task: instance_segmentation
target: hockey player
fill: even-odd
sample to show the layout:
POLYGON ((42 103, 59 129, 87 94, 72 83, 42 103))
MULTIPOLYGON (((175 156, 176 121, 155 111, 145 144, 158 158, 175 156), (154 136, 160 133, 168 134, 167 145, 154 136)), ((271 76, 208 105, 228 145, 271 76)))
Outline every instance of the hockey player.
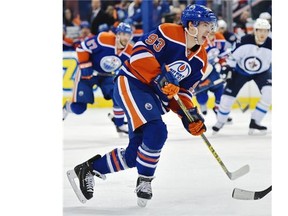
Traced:
POLYGON ((267 130, 267 127, 260 125, 260 123, 269 109, 271 104, 272 75, 271 74, 272 46, 272 39, 268 37, 270 29, 270 25, 267 20, 258 18, 254 25, 254 34, 248 34, 242 37, 240 42, 236 44, 236 48, 231 52, 236 64, 235 70, 229 67, 224 71, 227 75, 232 69, 232 75, 231 79, 227 80, 227 85, 226 85, 220 102, 219 111, 217 115, 217 123, 212 128, 214 133, 219 131, 224 125, 227 119, 237 95, 246 82, 253 80, 256 84, 261 94, 260 101, 256 104, 256 109, 252 112, 251 119, 249 126, 249 135, 253 134, 255 129, 263 135, 267 130))
MULTIPOLYGON (((220 101, 221 96, 223 92, 224 86, 224 80, 220 76, 220 71, 222 67, 226 62, 227 53, 225 49, 225 43, 226 41, 224 37, 221 33, 212 31, 208 36, 204 44, 204 46, 208 55, 208 62, 210 65, 211 71, 208 77, 204 76, 202 77, 201 81, 195 89, 196 98, 198 103, 199 103, 201 112, 205 115, 207 114, 208 91, 214 92, 215 100, 215 105, 212 110, 217 113, 220 101)), ((231 122, 233 119, 229 117, 226 121, 231 122)))
POLYGON ((230 48, 230 49, 234 48, 234 44, 236 43, 237 39, 236 35, 232 32, 228 31, 227 26, 227 24, 225 20, 221 19, 220 18, 217 22, 217 31, 223 34, 223 35, 226 40, 225 50, 226 49, 230 48))
POLYGON ((132 50, 132 45, 129 43, 132 37, 132 29, 130 25, 121 22, 116 29, 116 35, 112 33, 103 32, 93 37, 87 39, 81 42, 80 46, 76 49, 80 68, 75 77, 73 93, 73 97, 71 102, 66 102, 63 108, 63 119, 64 121, 70 111, 78 115, 83 113, 87 108, 87 103, 94 104, 93 86, 97 85, 101 90, 105 99, 108 100, 113 99, 113 109, 114 117, 113 121, 118 132, 128 134, 128 129, 127 124, 124 123, 124 117, 125 117, 123 109, 118 106, 118 104, 113 97, 113 89, 114 85, 113 81, 116 72, 124 62, 126 60, 130 57, 132 50))
POLYGON ((117 148, 102 156, 97 155, 85 162, 76 166, 73 170, 68 171, 68 176, 74 190, 82 202, 92 198, 94 183, 93 176, 104 178, 105 174, 116 172, 130 168, 136 167, 139 176, 138 177, 135 191, 138 198, 138 205, 142 207, 146 206, 148 200, 152 199, 152 193, 151 182, 154 178, 155 171, 160 158, 161 152, 167 138, 167 128, 161 116, 171 109, 174 112, 180 117, 185 128, 188 132, 195 136, 203 134, 206 130, 203 117, 198 113, 197 109, 192 102, 192 90, 201 79, 207 66, 207 54, 204 47, 202 46, 208 35, 216 27, 216 15, 209 9, 200 5, 189 5, 182 13, 181 20, 183 25, 172 24, 168 23, 159 25, 156 29, 144 35, 135 43, 130 59, 123 64, 115 81, 114 92, 114 96, 118 103, 124 110, 128 118, 129 132, 129 142, 126 148, 117 148), (190 122, 179 106, 174 97, 177 93, 193 117, 194 121, 190 122), (78 177, 80 186, 80 191, 72 179, 78 177))

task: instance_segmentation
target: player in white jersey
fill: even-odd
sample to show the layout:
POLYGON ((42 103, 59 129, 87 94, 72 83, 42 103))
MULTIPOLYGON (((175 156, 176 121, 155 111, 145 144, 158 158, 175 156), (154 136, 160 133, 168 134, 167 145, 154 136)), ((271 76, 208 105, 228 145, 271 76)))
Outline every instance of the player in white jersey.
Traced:
MULTIPOLYGON (((236 48, 232 52, 232 56, 236 63, 235 68, 229 67, 224 72, 227 74, 232 72, 232 78, 228 79, 222 96, 220 102, 219 110, 217 114, 217 123, 212 128, 214 133, 219 131, 223 127, 226 122, 232 106, 236 99, 236 96, 244 85, 246 83, 252 80, 255 82, 261 94, 261 98, 257 104, 255 110, 252 112, 251 119, 249 126, 249 134, 253 134, 255 129, 263 134, 267 131, 267 127, 259 125, 260 123, 269 109, 272 101, 271 95, 272 87, 271 60, 272 62, 272 39, 268 37, 271 26, 267 20, 258 18, 254 25, 254 34, 248 34, 242 37, 240 42, 236 44, 236 48)), ((231 62, 229 66, 232 66, 231 62)))

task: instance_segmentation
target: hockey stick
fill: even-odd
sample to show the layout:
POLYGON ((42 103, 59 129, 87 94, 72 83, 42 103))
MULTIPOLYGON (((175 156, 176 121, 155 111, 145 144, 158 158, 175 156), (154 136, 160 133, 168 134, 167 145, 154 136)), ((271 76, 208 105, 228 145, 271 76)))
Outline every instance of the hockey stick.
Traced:
POLYGON ((99 76, 97 75, 101 76, 105 76, 112 77, 116 75, 117 74, 113 71, 110 73, 105 73, 99 72, 95 70, 93 72, 93 76, 99 76))
POLYGON ((224 85, 225 81, 226 80, 224 80, 220 78, 220 79, 215 80, 212 84, 204 87, 199 90, 194 92, 193 95, 196 95, 211 88, 212 87, 214 87, 223 83, 224 85))
POLYGON ((250 107, 248 103, 242 110, 242 106, 239 100, 236 99, 236 103, 237 103, 240 109, 243 113, 247 111, 250 107))
MULTIPOLYGON (((209 141, 204 134, 201 134, 201 137, 204 141, 207 146, 224 171, 229 178, 229 179, 234 180, 244 175, 249 172, 249 165, 246 165, 233 172, 228 171, 228 170, 224 164, 221 159, 212 146, 209 141)), ((182 101, 177 94, 174 97, 180 107, 190 122, 194 121, 193 117, 191 115, 185 106, 182 101)))
POLYGON ((267 195, 268 193, 272 191, 272 185, 266 189, 262 191, 250 191, 237 188, 234 188, 233 192, 232 193, 232 198, 242 200, 256 200, 261 199, 267 195))

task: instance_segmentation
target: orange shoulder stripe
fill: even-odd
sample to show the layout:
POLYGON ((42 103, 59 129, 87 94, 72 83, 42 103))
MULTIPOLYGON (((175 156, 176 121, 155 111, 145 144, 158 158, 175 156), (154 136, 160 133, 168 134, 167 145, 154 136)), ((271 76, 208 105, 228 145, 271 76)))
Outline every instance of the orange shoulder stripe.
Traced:
POLYGON ((104 32, 100 33, 98 37, 98 41, 100 44, 105 46, 106 45, 115 47, 115 41, 116 37, 114 33, 110 32, 104 32))
POLYGON ((183 27, 180 25, 169 23, 164 23, 159 26, 160 30, 164 36, 168 39, 175 41, 184 45, 185 47, 185 35, 183 27))

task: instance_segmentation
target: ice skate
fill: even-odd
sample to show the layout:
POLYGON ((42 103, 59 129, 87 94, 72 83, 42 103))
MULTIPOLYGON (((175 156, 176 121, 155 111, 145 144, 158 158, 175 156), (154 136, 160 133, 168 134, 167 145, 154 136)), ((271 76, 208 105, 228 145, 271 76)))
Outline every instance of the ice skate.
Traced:
POLYGON ((151 177, 139 175, 138 180, 137 178, 137 183, 135 191, 137 194, 138 199, 137 202, 138 206, 143 207, 144 207, 147 205, 148 199, 149 201, 152 197, 152 193, 151 182, 154 178, 155 177, 151 177))
POLYGON ((120 126, 116 126, 117 133, 119 134, 119 137, 122 137, 127 135, 128 133, 128 125, 124 124, 120 126))
POLYGON ((251 119, 249 126, 249 130, 248 134, 251 135, 265 135, 267 131, 267 127, 263 126, 257 124, 254 119, 251 119))
POLYGON ((205 115, 207 115, 207 105, 206 104, 204 105, 200 105, 200 109, 202 114, 205 115))
MULTIPOLYGON (((232 118, 230 117, 228 117, 226 123, 227 124, 232 124, 232 118)), ((213 109, 213 110, 217 117, 218 107, 214 106, 213 109)))
POLYGON ((224 123, 219 122, 218 120, 217 123, 212 127, 213 133, 212 134, 214 135, 218 133, 220 129, 224 126, 224 123))
POLYGON ((94 179, 94 175, 95 175, 100 178, 105 179, 106 179, 106 176, 94 170, 92 166, 93 162, 94 161, 101 158, 101 156, 100 155, 96 155, 96 156, 83 163, 78 165, 72 170, 68 170, 67 172, 67 176, 72 187, 80 202, 85 203, 85 202, 93 197, 94 187, 95 184, 94 179), (79 182, 79 187, 78 187, 73 179, 78 178, 79 182), (80 191, 79 189, 80 186, 80 191))
POLYGON ((69 113, 67 109, 68 103, 67 101, 66 101, 62 109, 63 111, 63 115, 62 120, 64 121, 66 118, 68 114, 69 113))
MULTIPOLYGON (((115 125, 116 129, 116 130, 119 135, 119 137, 123 137, 127 135, 128 133, 128 123, 124 121, 124 124, 120 126, 117 126, 115 125)), ((108 116, 114 124, 115 124, 115 118, 113 114, 109 113, 108 112, 108 116)))

